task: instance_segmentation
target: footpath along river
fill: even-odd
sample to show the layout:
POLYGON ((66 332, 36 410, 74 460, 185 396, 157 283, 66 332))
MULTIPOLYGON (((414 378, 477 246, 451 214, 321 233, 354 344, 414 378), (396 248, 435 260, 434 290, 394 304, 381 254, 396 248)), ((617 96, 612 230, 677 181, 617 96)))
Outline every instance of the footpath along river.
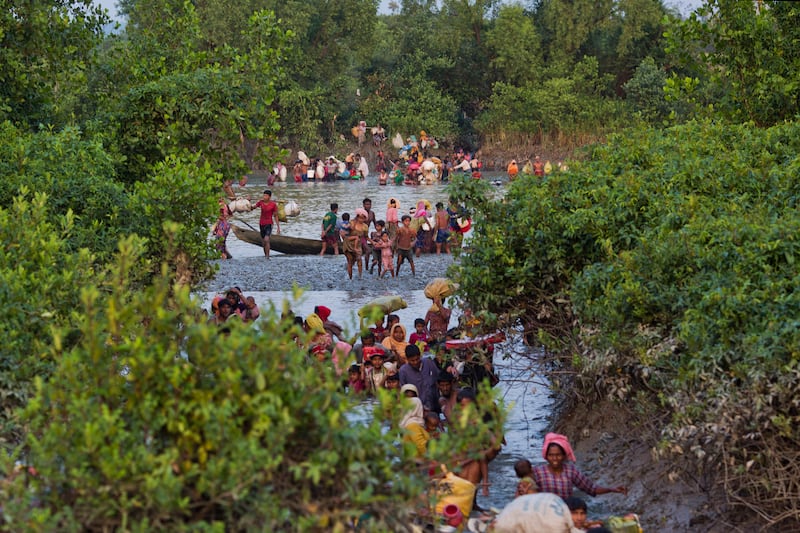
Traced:
MULTIPOLYGON (((366 272, 362 278, 347 279, 344 256, 291 256, 274 253, 268 261, 259 247, 239 241, 231 232, 227 245, 235 259, 220 261, 218 274, 202 288, 200 293, 207 308, 214 295, 234 286, 239 286, 246 296, 253 296, 264 314, 272 306, 280 313, 285 301, 297 315, 308 316, 316 305, 325 305, 333 310, 331 319, 341 324, 349 335, 358 331, 357 309, 374 298, 390 294, 403 296, 409 307, 397 312, 403 325, 411 332, 415 318, 424 316, 431 302, 424 296, 423 289, 431 279, 443 276, 453 261, 452 256, 424 255, 416 260, 416 276, 404 265, 398 278, 379 278, 366 272), (295 300, 292 290, 294 284, 305 289, 300 297, 295 300)), ((501 379, 498 388, 509 412, 505 435, 507 443, 500 454, 490 465, 490 497, 477 496, 480 506, 501 508, 512 499, 516 485, 513 463, 520 458, 528 458, 535 464, 541 462, 540 449, 554 404, 545 380, 534 375, 529 357, 533 354, 516 340, 511 339, 497 348, 494 362, 501 379)), ((333 183, 276 183, 270 186, 275 200, 296 201, 300 207, 300 215, 281 224, 281 234, 319 239, 321 221, 331 202, 340 204, 339 214, 356 211, 364 198, 371 198, 378 219, 384 218, 388 199, 394 197, 400 201, 401 212, 405 213, 421 199, 447 204, 447 192, 444 184, 425 186, 378 186, 375 174, 364 181, 341 181, 333 183)), ((242 196, 258 199, 266 185, 264 178, 251 177, 247 186, 236 190, 242 196)), ((234 217, 233 223, 245 227, 237 218, 257 227, 259 214, 255 211, 234 217)), ((504 176, 494 174, 483 179, 503 179, 503 184, 494 188, 496 194, 501 195, 505 184, 504 176)), ((456 326, 460 310, 455 307, 450 326, 456 326)))

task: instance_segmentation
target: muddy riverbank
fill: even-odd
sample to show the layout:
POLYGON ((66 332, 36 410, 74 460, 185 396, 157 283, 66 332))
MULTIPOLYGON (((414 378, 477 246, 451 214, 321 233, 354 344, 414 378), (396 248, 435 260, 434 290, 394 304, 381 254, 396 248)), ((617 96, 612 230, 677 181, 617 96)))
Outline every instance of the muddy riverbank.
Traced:
POLYGON ((291 290, 294 285, 312 291, 340 290, 357 291, 375 291, 377 296, 382 293, 397 292, 408 290, 422 290, 431 279, 445 276, 447 269, 453 262, 452 255, 424 255, 415 259, 416 275, 412 275, 408 263, 402 264, 399 276, 395 278, 389 277, 377 278, 377 268, 374 274, 364 272, 360 278, 354 266, 353 279, 349 279, 345 268, 346 263, 344 256, 294 256, 273 254, 268 261, 262 254, 261 256, 215 261, 219 269, 214 279, 203 285, 202 290, 211 291, 223 291, 232 286, 239 286, 244 291, 282 291, 291 290))

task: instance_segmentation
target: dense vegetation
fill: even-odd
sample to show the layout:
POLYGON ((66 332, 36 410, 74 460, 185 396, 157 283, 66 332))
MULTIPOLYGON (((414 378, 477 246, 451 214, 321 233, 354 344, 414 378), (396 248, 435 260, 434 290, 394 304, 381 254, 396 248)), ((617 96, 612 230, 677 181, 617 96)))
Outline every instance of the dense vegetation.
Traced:
MULTIPOLYGON (((376 0, 324 2, 125 0, 126 27, 113 34, 102 33, 108 19, 86 0, 17 2, 0 13, 0 290, 6 310, 0 359, 2 469, 7 475, 0 488, 6 530, 247 528, 254 523, 328 529, 342 527, 367 509, 376 529, 395 529, 404 502, 420 493, 420 479, 386 459, 395 437, 376 424, 348 424, 349 406, 331 380, 298 369, 302 354, 275 317, 260 329, 219 337, 200 322, 185 288, 210 273, 207 235, 221 181, 285 158, 287 149, 335 146, 359 119, 406 135, 423 129, 454 147, 574 145, 609 138, 564 173, 518 179, 503 202, 492 203, 475 182, 459 184, 453 191, 477 211, 476 247, 457 273, 464 297, 487 316, 524 329, 529 341, 549 345, 576 372, 575 389, 583 397, 595 390, 646 411, 671 414, 662 449, 694 458, 697 473, 723 483, 731 501, 752 508, 770 524, 798 520, 798 312, 796 267, 800 10, 791 2, 712 0, 685 21, 655 0, 544 0, 524 6, 486 0, 404 1, 379 15, 376 0), (16 459, 33 462, 39 474, 12 475, 16 459)), ((461 446, 483 428, 468 425, 452 445, 461 446)))
POLYGON ((798 258, 800 127, 796 120, 798 76, 797 65, 797 7, 773 2, 760 15, 745 3, 719 2, 715 26, 694 18, 673 30, 672 50, 682 43, 700 78, 672 79, 667 90, 682 89, 705 119, 663 129, 642 128, 609 137, 607 144, 593 147, 566 172, 519 178, 502 201, 489 201, 481 190, 465 183, 457 189, 459 198, 478 207, 477 233, 471 252, 454 273, 467 300, 503 325, 522 328, 528 340, 549 346, 574 373, 573 393, 587 401, 599 393, 653 419, 668 414, 659 449, 669 459, 688 465, 686 472, 706 490, 721 485, 730 502, 755 513, 769 525, 796 526, 800 518, 798 478, 800 471, 800 383, 798 258), (712 46, 734 42, 737 46, 716 49, 712 46))

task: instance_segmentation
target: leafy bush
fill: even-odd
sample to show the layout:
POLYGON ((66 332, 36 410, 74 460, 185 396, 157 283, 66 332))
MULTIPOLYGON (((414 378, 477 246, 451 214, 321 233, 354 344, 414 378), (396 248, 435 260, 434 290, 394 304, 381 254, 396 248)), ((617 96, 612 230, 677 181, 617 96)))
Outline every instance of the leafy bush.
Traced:
POLYGON ((11 201, 7 208, 0 207, 0 237, 4 245, 0 251, 0 295, 4 305, 3 319, 0 323, 0 387, 0 442, 4 448, 13 445, 21 436, 21 429, 15 411, 26 404, 33 391, 34 378, 48 376, 56 362, 49 353, 49 346, 52 341, 52 328, 68 328, 74 319, 73 315, 81 286, 94 278, 93 257, 85 250, 75 253, 68 250, 67 243, 76 226, 76 220, 72 213, 56 216, 48 209, 49 199, 43 194, 37 194, 32 198, 24 193, 11 201))
MULTIPOLYGON (((213 256, 208 238, 210 221, 215 217, 219 207, 216 198, 221 177, 211 170, 210 164, 199 166, 186 162, 175 155, 156 165, 148 179, 135 185, 131 204, 138 215, 136 229, 138 234, 148 238, 147 257, 151 265, 160 265, 168 261, 178 282, 182 284, 190 284, 203 279, 211 273, 213 267, 206 261, 213 256)), ((153 267, 155 274, 159 267, 153 267)))
POLYGON ((102 262, 115 250, 119 234, 129 231, 131 217, 124 188, 116 182, 112 158, 102 145, 103 137, 86 140, 76 128, 67 128, 59 132, 44 130, 34 134, 25 134, 7 122, 0 125, 0 204, 9 206, 20 193, 22 187, 47 195, 49 212, 55 216, 64 215, 71 210, 76 222, 66 237, 67 249, 75 251, 82 247, 89 248, 102 262))
MULTIPOLYGON (((382 395, 372 417, 355 418, 353 398, 344 394, 332 368, 310 360, 294 339, 307 340, 292 322, 281 322, 274 311, 263 313, 257 327, 231 322, 228 332, 209 325, 186 289, 173 285, 165 275, 143 291, 132 290, 130 268, 142 246, 131 238, 120 245, 121 254, 105 285, 83 289, 80 301, 80 344, 71 348, 65 341, 66 330, 56 330, 50 357, 60 362, 50 381, 40 380, 36 396, 24 412, 30 429, 25 460, 36 468, 36 477, 22 476, 2 487, 6 528, 32 530, 268 530, 337 531, 358 520, 369 531, 399 530, 425 485, 427 475, 397 447, 397 432, 385 429, 383 414, 396 423, 403 410, 396 396, 382 395)), ((470 411, 464 411, 457 436, 434 447, 450 458, 486 432, 484 424, 471 424, 470 411)))
POLYGON ((800 124, 794 123, 763 130, 748 127, 693 123, 663 131, 640 130, 611 138, 609 145, 596 147, 587 161, 542 179, 527 177, 515 180, 504 201, 483 205, 471 254, 463 258, 458 280, 468 299, 525 327, 530 340, 536 338, 561 351, 575 367, 579 393, 601 392, 617 399, 651 397, 673 414, 672 424, 664 431, 665 449, 677 450, 694 459, 694 468, 709 475, 719 474, 733 502, 753 508, 770 523, 800 519, 794 452, 800 442, 800 412, 796 401, 800 305, 797 274, 800 187, 796 179, 800 163, 800 124), (767 497, 766 485, 780 497, 767 497), (715 467, 725 461, 722 473, 715 467))

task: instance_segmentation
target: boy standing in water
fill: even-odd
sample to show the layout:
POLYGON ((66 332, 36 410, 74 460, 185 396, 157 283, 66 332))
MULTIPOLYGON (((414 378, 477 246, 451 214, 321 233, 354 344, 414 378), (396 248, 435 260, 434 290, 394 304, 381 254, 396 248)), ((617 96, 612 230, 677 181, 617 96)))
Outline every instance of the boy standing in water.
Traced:
POLYGON ((449 215, 445 209, 442 202, 438 202, 436 205, 436 236, 435 240, 436 246, 436 253, 441 254, 442 245, 444 245, 446 255, 450 253, 449 241, 450 237, 449 227, 450 219, 449 215))
POLYGON ((382 238, 384 231, 385 223, 382 219, 375 222, 375 230, 370 235, 370 239, 372 246, 372 262, 370 268, 370 274, 372 274, 376 265, 378 265, 378 274, 380 278, 382 272, 381 263, 382 259, 381 246, 382 238))
POLYGON ((325 255, 328 244, 334 249, 334 255, 338 255, 338 243, 339 237, 337 233, 337 219, 338 203, 330 203, 330 210, 324 217, 322 223, 322 250, 320 254, 321 256, 325 255))
POLYGON ((270 250, 270 235, 272 234, 273 222, 275 223, 278 236, 280 233, 280 225, 277 212, 278 208, 277 204, 271 199, 272 194, 270 190, 263 191, 263 198, 254 205, 253 209, 260 207, 261 213, 259 223, 265 257, 269 260, 270 250))
POLYGON ((414 257, 412 251, 412 247, 416 239, 416 232, 410 227, 411 219, 410 215, 403 215, 402 220, 402 226, 398 228, 396 245, 397 247, 397 259, 395 276, 399 276, 399 270, 405 259, 408 259, 412 273, 415 276, 415 270, 414 257))

